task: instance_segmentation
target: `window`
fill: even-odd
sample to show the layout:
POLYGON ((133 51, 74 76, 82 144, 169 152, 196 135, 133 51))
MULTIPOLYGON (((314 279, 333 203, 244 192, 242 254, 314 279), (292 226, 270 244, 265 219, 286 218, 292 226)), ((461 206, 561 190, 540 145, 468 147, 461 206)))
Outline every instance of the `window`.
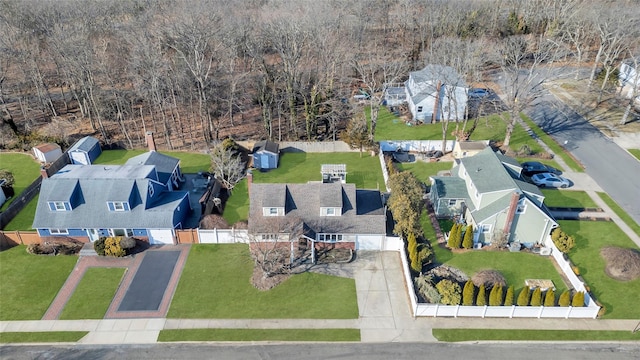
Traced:
POLYGON ((154 193, 154 188, 152 184, 150 183, 149 182, 148 193, 149 191, 149 196, 153 197, 154 193))
POLYGON ((49 229, 49 233, 52 235, 67 235, 68 233, 68 229, 49 229))
POLYGON ((110 202, 109 201, 108 206, 111 211, 122 212, 126 211, 127 209, 126 203, 124 202, 110 202))
POLYGON ((278 211, 277 213, 277 208, 270 208, 269 211, 269 215, 277 215, 278 211))
POLYGON ((327 208, 326 211, 326 215, 329 216, 334 215, 335 213, 335 209, 333 208, 327 208))
POLYGON ((283 216, 284 214, 284 208, 276 207, 263 207, 263 216, 283 216))
POLYGON ((110 229, 109 232, 110 236, 133 236, 133 230, 131 229, 110 229))
POLYGON ((318 241, 329 242, 338 242, 343 240, 343 235, 341 234, 318 234, 318 241))
POLYGON ((517 206, 516 210, 516 214, 521 214, 525 212, 526 208, 526 203, 524 202, 524 198, 523 200, 520 200, 517 206))
POLYGON ((491 225, 487 224, 483 224, 485 225, 482 225, 482 232, 485 233, 489 233, 491 229, 491 225))
POLYGON ((54 202, 55 211, 66 211, 65 204, 64 202, 63 202, 58 201, 54 202))
POLYGON ((339 208, 331 207, 324 207, 320 208, 320 216, 339 216, 341 215, 340 210, 339 208))
POLYGON ((456 199, 449 199, 448 204, 450 205, 448 206, 452 206, 456 205, 457 201, 456 199))
POLYGON ((277 241, 278 239, 278 234, 262 234, 261 237, 262 241, 277 241))
POLYGON ((423 111, 423 107, 422 106, 418 106, 417 108, 417 112, 422 112, 423 111))

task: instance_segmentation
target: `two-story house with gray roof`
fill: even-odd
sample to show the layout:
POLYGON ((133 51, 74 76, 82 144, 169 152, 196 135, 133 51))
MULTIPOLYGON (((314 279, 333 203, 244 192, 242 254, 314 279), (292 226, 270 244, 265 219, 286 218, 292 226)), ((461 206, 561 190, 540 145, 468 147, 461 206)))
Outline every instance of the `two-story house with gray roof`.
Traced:
POLYGON ((558 225, 543 203, 545 197, 536 186, 520 180, 521 167, 517 161, 491 149, 488 148, 473 156, 459 159, 451 170, 451 176, 431 176, 431 190, 430 197, 437 217, 443 218, 460 217, 467 224, 473 225, 476 232, 473 240, 477 243, 490 244, 496 236, 506 236, 509 242, 517 241, 527 246, 543 242, 548 234, 558 225))
POLYGON ((174 244, 174 229, 181 228, 191 209, 189 202, 189 194, 185 191, 173 191, 172 173, 160 171, 158 166, 148 164, 120 165, 67 165, 57 173, 48 178, 43 179, 33 225, 41 236, 67 236, 94 241, 100 237, 113 236, 133 236, 148 239, 151 244, 174 244))
POLYGON ((452 67, 430 64, 421 70, 410 73, 409 78, 405 83, 405 87, 407 103, 414 120, 425 122, 433 122, 440 121, 444 119, 454 121, 462 120, 466 117, 467 97, 467 88, 464 79, 456 73, 452 67))
POLYGON ((358 249, 383 249, 386 232, 386 222, 385 209, 380 192, 375 190, 357 190, 354 184, 334 183, 317 183, 302 184, 251 184, 250 193, 249 233, 260 241, 274 241, 311 243, 313 249, 328 245, 335 247, 358 249))

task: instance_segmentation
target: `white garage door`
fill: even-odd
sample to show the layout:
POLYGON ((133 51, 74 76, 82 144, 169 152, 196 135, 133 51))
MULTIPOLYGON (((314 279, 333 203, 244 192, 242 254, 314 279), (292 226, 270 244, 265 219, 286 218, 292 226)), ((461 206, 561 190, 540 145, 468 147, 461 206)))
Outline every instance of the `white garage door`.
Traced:
POLYGON ((379 235, 358 235, 356 242, 356 250, 382 250, 382 237, 379 235))
POLYGON ((174 238, 172 230, 168 229, 148 229, 149 243, 152 244, 167 244, 174 245, 174 238))

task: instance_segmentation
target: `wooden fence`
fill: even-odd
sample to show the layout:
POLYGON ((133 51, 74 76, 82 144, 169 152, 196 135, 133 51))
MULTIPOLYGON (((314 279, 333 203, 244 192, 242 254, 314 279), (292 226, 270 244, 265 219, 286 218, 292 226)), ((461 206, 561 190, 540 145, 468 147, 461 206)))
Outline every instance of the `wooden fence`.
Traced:
POLYGON ((0 249, 7 249, 17 245, 22 245, 37 244, 41 243, 41 239, 36 231, 16 231, 8 232, 0 231, 0 249))

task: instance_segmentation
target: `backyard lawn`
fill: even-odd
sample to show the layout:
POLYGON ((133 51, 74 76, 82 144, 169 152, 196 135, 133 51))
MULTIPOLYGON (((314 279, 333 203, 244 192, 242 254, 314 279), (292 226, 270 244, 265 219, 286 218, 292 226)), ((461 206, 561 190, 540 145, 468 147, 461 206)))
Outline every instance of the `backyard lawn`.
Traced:
POLYGON ((63 255, 57 256, 31 255, 26 252, 26 247, 22 245, 0 252, 0 308, 0 320, 38 320, 42 317, 71 272, 78 258, 77 256, 67 256, 63 255))
POLYGON ((125 268, 88 268, 63 310, 59 318, 63 320, 86 319, 102 319, 106 313, 111 302, 119 286, 125 272, 125 268))
POLYGON ((30 155, 23 153, 18 153, 0 152, 0 169, 5 169, 9 171, 13 174, 15 181, 13 188, 15 193, 13 198, 7 200, 0 208, 0 210, 6 209, 11 202, 16 198, 35 180, 40 176, 40 164, 30 155))
POLYGON ((415 177, 424 183, 428 185, 430 184, 429 177, 434 176, 440 171, 445 170, 450 170, 454 163, 449 161, 429 162, 417 161, 413 163, 397 163, 398 170, 403 171, 408 171, 412 172, 415 177))
MULTIPOLYGON (((180 165, 182 173, 196 173, 200 171, 209 171, 211 164, 211 159, 209 155, 189 152, 175 151, 161 151, 160 153, 180 159, 180 165)), ((94 163, 95 164, 120 165, 124 164, 129 159, 133 157, 148 152, 145 150, 104 150, 102 153, 94 163)))
POLYGON ((249 205, 249 201, 247 185, 247 180, 245 178, 237 184, 232 191, 231 195, 226 203, 223 216, 229 225, 232 225, 239 221, 244 221, 248 220, 249 205))
POLYGON ((310 181, 322 181, 320 170, 322 164, 346 164, 347 176, 346 183, 354 183, 357 188, 366 189, 384 189, 385 186, 381 168, 379 158, 366 153, 363 153, 361 158, 358 152, 340 153, 293 153, 285 152, 280 155, 279 167, 265 172, 253 171, 253 181, 257 183, 306 183, 310 181))
POLYGON ((168 312, 168 318, 219 318, 223 319, 244 318, 268 319, 279 318, 337 319, 352 319, 358 317, 358 309, 356 296, 355 281, 351 279, 311 273, 305 273, 293 276, 269 291, 260 291, 253 287, 250 282, 253 270, 253 264, 246 244, 232 244, 212 245, 193 245, 168 312))
POLYGON ((540 189, 545 197, 544 203, 549 207, 581 208, 597 208, 597 205, 585 191, 562 190, 554 189, 540 189))
POLYGON ((39 197, 37 194, 4 228, 5 231, 14 231, 18 230, 22 231, 29 230, 33 230, 32 226, 36 210, 39 197))
POLYGON ((579 267, 581 274, 597 300, 606 307, 606 312, 603 317, 607 319, 640 319, 640 307, 637 303, 640 292, 640 278, 625 282, 614 280, 605 274, 605 262, 600 253, 600 249, 606 246, 614 246, 637 249, 634 243, 612 222, 599 222, 563 220, 559 222, 561 228, 567 233, 575 237, 576 246, 569 254, 571 261, 579 267))

